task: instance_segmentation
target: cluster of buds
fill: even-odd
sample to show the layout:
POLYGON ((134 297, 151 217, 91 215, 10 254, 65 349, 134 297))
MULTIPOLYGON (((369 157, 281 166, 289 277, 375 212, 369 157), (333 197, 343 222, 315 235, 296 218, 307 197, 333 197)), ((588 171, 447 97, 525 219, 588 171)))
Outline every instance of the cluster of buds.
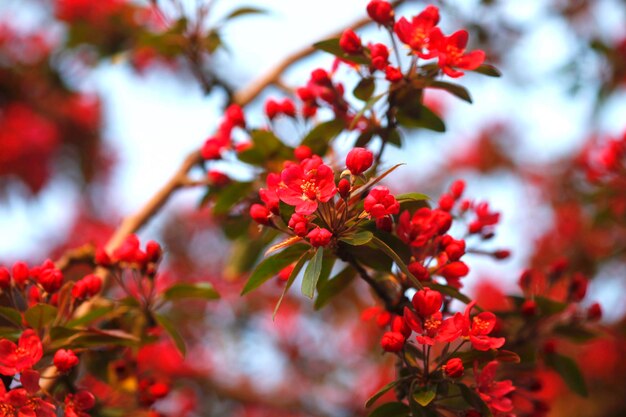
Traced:
POLYGON ((206 140, 201 149, 201 155, 206 160, 218 160, 222 158, 222 153, 234 147, 237 150, 241 150, 241 146, 247 146, 247 143, 236 145, 233 144, 232 133, 235 128, 240 128, 245 129, 246 125, 245 117, 243 111, 239 105, 231 105, 226 109, 225 114, 218 127, 217 132, 206 140))

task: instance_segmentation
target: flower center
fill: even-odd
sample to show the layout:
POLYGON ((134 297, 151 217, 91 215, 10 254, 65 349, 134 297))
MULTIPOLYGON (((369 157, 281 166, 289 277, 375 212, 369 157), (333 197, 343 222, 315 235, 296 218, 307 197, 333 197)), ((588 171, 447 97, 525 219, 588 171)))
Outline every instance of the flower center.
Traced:
POLYGON ((441 320, 437 319, 433 317, 429 317, 429 318, 425 320, 424 325, 425 329, 429 331, 433 331, 438 329, 439 328, 441 324, 441 320))
POLYGON ((487 331, 489 327, 489 323, 477 317, 473 317, 473 330, 478 331, 482 333, 487 331))
POLYGON ((308 200, 306 199, 315 200, 316 198, 319 190, 315 182, 316 181, 308 180, 307 181, 303 181, 301 185, 302 195, 302 200, 308 200))

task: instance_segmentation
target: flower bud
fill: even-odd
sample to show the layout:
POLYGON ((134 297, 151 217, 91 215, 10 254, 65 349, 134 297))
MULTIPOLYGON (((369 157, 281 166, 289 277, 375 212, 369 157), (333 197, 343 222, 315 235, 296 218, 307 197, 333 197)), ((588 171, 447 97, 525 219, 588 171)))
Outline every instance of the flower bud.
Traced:
POLYGON ((376 22, 382 25, 388 25, 394 22, 394 11, 392 5, 386 1, 380 0, 372 0, 367 6, 367 12, 371 19, 376 22))
POLYGON ((585 296, 587 291, 588 281, 582 274, 578 273, 573 276, 570 286, 570 297, 574 302, 578 302, 582 300, 585 296))
POLYGON ((417 314, 423 318, 429 317, 435 313, 440 310, 443 302, 442 295, 438 291, 432 290, 428 288, 424 288, 424 289, 416 292, 412 299, 412 303, 416 310, 417 314))
POLYGON ((291 264, 284 268, 279 271, 278 276, 279 281, 286 282, 289 278, 295 267, 295 264, 291 264))
POLYGON ((276 101, 272 99, 268 99, 265 104, 265 112, 267 116, 270 120, 272 120, 279 114, 281 109, 279 103, 276 101))
POLYGON ((296 235, 302 237, 306 236, 309 228, 309 219, 305 216, 297 213, 293 213, 288 223, 288 227, 294 231, 296 235))
POLYGON ((599 303, 595 302, 597 303, 592 304, 587 310, 587 319, 591 321, 597 321, 601 319, 602 317, 602 309, 599 303))
POLYGON ((430 277, 429 273, 426 267, 425 267, 419 262, 411 262, 408 266, 409 271, 419 280, 422 281, 427 281, 430 277))
POLYGON ((162 255, 162 249, 159 243, 151 240, 147 242, 146 247, 146 251, 147 257, 149 262, 158 262, 160 259, 162 255))
POLYGON ((451 378, 458 378, 462 376, 464 372, 464 368, 462 360, 458 358, 452 358, 445 363, 442 368, 447 376, 451 378))
POLYGON ((405 342, 405 337, 400 333, 391 331, 383 334, 381 341, 381 345, 384 350, 388 352, 396 352, 401 351, 403 347, 405 342))
POLYGON ((303 161, 304 159, 311 158, 313 154, 311 148, 305 145, 300 145, 294 149, 294 154, 295 158, 299 161, 303 161))
POLYGON ((385 76, 387 80, 393 83, 399 82, 403 77, 402 72, 397 68, 390 65, 386 67, 385 72, 385 76))
POLYGON ((351 150, 348 154, 346 158, 346 165, 348 169, 352 175, 360 175, 372 166, 373 162, 373 154, 370 150, 363 148, 358 147, 351 150))
POLYGON ((63 283, 63 275, 61 271, 55 268, 49 268, 41 271, 38 278, 38 282, 44 289, 47 293, 51 294, 59 290, 63 283))
POLYGON ((391 331, 396 332, 402 334, 405 339, 409 337, 410 337, 411 333, 412 333, 411 329, 407 324, 402 316, 394 316, 391 323, 391 331))
POLYGON ((391 233, 393 229, 393 222, 391 217, 389 216, 385 216, 376 219, 376 225, 377 229, 382 230, 386 232, 391 233))
POLYGON ((72 350, 60 349, 56 351, 53 360, 53 362, 59 372, 66 373, 74 367, 79 363, 79 359, 72 350))
POLYGON ((459 199, 462 195, 464 191, 465 187, 465 182, 462 180, 456 180, 451 184, 449 189, 451 194, 455 199, 459 199))
POLYGON ((453 197, 449 194, 443 194, 440 198, 438 204, 439 208, 444 211, 449 212, 453 209, 455 201, 453 197))
POLYGON ((460 261, 456 261, 450 263, 439 270, 438 274, 449 280, 454 280, 465 276, 469 273, 469 269, 467 265, 460 261))
POLYGON ((11 283, 11 279, 9 270, 5 267, 0 267, 0 290, 6 290, 10 288, 11 283))
POLYGON ((353 30, 347 28, 340 37, 339 44, 342 50, 348 54, 357 54, 362 52, 363 47, 360 39, 353 30))
POLYGON ((112 262, 109 256, 106 251, 102 247, 98 247, 95 251, 94 260, 97 265, 106 267, 111 266, 112 262))
POLYGON ((260 224, 265 225, 269 224, 270 211, 263 205, 259 204, 253 204, 250 208, 249 214, 251 218, 255 221, 260 224))
POLYGON ((533 316, 537 314, 537 305, 535 301, 533 300, 527 300, 522 303, 522 304, 520 308, 522 314, 526 316, 533 316))
POLYGON ((343 199, 347 199, 349 197, 351 188, 350 182, 347 179, 343 178, 339 181, 338 186, 338 191, 340 195, 343 199))
POLYGON ((296 108, 294 103, 291 99, 287 98, 285 98, 280 104, 281 112, 285 115, 289 117, 295 117, 296 115, 296 108))
POLYGON ((332 237, 332 233, 324 228, 317 227, 307 234, 306 236, 309 240, 312 246, 316 247, 325 246, 329 244, 332 237))
POLYGON ((375 69, 383 71, 389 64, 389 51, 386 45, 379 43, 375 44, 371 44, 369 45, 371 60, 371 66, 375 69))
POLYGON ((226 185, 230 182, 230 178, 225 174, 220 171, 216 170, 209 170, 207 174, 207 178, 210 184, 211 185, 215 187, 222 187, 226 185))
POLYGON ((389 215, 398 214, 400 209, 400 205, 395 198, 386 187, 378 186, 372 189, 364 200, 364 210, 372 217, 376 219, 389 215))
POLYGON ((19 261, 13 265, 12 272, 12 276, 15 284, 20 287, 24 287, 30 275, 30 271, 28 266, 25 262, 19 261))
POLYGON ((232 104, 226 109, 225 114, 227 120, 234 126, 238 126, 244 129, 246 124, 245 121, 245 117, 242 108, 236 104, 232 104))
POLYGON ((317 69, 311 72, 311 80, 314 84, 321 85, 329 85, 331 82, 330 78, 327 71, 323 69, 317 69))

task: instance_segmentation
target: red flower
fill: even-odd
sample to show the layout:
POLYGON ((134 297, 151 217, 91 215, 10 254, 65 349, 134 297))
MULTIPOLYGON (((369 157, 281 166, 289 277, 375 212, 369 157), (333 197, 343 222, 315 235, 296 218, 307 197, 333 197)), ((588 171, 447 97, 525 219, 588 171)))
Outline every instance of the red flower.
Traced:
POLYGON ((469 339, 474 349, 482 351, 485 351, 502 347, 505 341, 505 338, 495 338, 487 336, 494 329, 496 322, 496 318, 494 314, 490 312, 482 312, 470 319, 470 312, 476 303, 474 300, 466 308, 464 314, 457 313, 452 317, 445 320, 439 333, 437 341, 450 342, 460 337, 469 339))
POLYGON ((65 417, 90 417, 88 413, 84 412, 94 407, 95 403, 95 398, 93 394, 87 391, 80 391, 75 394, 68 394, 65 400, 65 417))
POLYGON ((360 147, 356 147, 349 152, 346 157, 346 166, 350 171, 352 175, 360 175, 372 166, 373 162, 373 154, 370 150, 360 147))
POLYGON ((395 24, 394 29, 400 40, 407 45, 421 58, 428 59, 436 56, 431 52, 424 52, 425 49, 430 46, 429 42, 430 34, 439 21, 439 11, 436 6, 428 5, 421 13, 414 17, 410 23, 406 18, 402 18, 395 24))
POLYGON ((364 200, 364 210, 376 219, 382 218, 382 217, 399 213, 400 205, 393 195, 391 195, 386 187, 378 186, 370 191, 368 195, 364 200))
POLYGON ((325 246, 329 244, 332 237, 332 233, 324 228, 317 227, 307 234, 306 236, 309 240, 312 246, 316 247, 325 246))
POLYGON ((452 358, 445 363, 442 368, 447 376, 451 378, 458 378, 462 376, 464 371, 464 368, 462 360, 458 358, 452 358))
POLYGON ((386 1, 378 0, 372 0, 367 6, 367 12, 371 19, 380 24, 385 25, 392 24, 394 20, 394 11, 392 5, 386 1))
POLYGON ((396 352, 401 351, 405 343, 405 338, 402 333, 391 331, 389 332, 385 332, 382 337, 381 341, 381 345, 384 350, 388 352, 396 352))
POLYGON ((416 338, 417 342, 421 344, 434 345, 435 341, 437 340, 438 334, 442 326, 442 313, 439 311, 435 311, 432 315, 425 317, 420 317, 407 307, 404 307, 404 319, 409 327, 418 334, 416 338))
POLYGON ((469 70, 473 70, 477 68, 484 62, 485 54, 483 50, 477 50, 466 54, 465 50, 468 40, 468 32, 464 30, 460 30, 447 37, 443 34, 439 28, 434 28, 430 34, 429 49, 434 52, 430 57, 434 56, 438 56, 438 64, 445 74, 451 77, 456 78, 463 76, 463 72, 456 70, 455 68, 469 70))
POLYGON ((492 411, 505 413, 509 412, 514 408, 511 400, 505 396, 515 390, 511 380, 499 381, 494 381, 496 372, 498 365, 498 361, 490 361, 479 373, 476 362, 474 372, 477 385, 476 390, 482 399, 492 411))
POLYGON ((281 178, 282 182, 281 186, 277 191, 278 197, 287 204, 295 207, 295 213, 306 215, 312 213, 318 208, 318 202, 327 202, 334 196, 337 191, 334 180, 334 171, 328 166, 323 164, 322 159, 315 155, 314 157, 303 161, 299 164, 292 164, 285 168, 281 173, 281 178))
POLYGON ((346 29, 340 37, 339 44, 343 51, 348 54, 360 54, 363 50, 361 39, 358 36, 352 29, 346 29))
POLYGON ((227 148, 230 144, 230 138, 221 135, 217 135, 211 137, 206 140, 201 149, 201 156, 206 160, 216 160, 221 158, 221 154, 223 150, 227 148))
POLYGON ((28 369, 31 369, 42 357, 43 351, 41 341, 35 332, 31 329, 28 329, 23 332, 18 341, 18 345, 6 339, 0 340, 0 374, 11 376, 28 369))
POLYGON ((267 189, 259 189, 259 195, 261 199, 265 204, 268 210, 275 214, 279 214, 279 200, 277 192, 281 180, 279 175, 275 173, 269 173, 266 180, 267 184, 267 189))
POLYGON ((58 349, 53 358, 53 362, 60 373, 66 373, 74 367, 79 363, 79 359, 72 350, 58 349))
POLYGON ((397 233, 400 239, 414 247, 421 247, 438 235, 443 235, 450 227, 452 223, 452 216, 448 213, 439 209, 432 210, 429 208, 425 207, 416 211, 412 217, 407 210, 400 215, 397 229, 397 233))

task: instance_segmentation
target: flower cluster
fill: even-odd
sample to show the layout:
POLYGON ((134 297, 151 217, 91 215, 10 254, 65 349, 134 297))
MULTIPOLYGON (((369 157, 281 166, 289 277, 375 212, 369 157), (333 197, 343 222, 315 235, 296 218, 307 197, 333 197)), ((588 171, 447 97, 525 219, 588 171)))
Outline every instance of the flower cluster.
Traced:
MULTIPOLYGON (((485 53, 480 50, 466 52, 468 40, 468 31, 460 30, 449 36, 444 35, 437 25, 439 21, 439 11, 437 7, 432 5, 427 6, 423 11, 409 20, 403 17, 396 21, 394 12, 390 3, 382 0, 372 0, 368 5, 367 10, 370 18, 387 29, 391 34, 395 34, 401 42, 409 48, 414 56, 426 60, 436 58, 438 66, 443 73, 456 79, 464 74, 461 70, 475 70, 485 61, 485 53)), ((399 61, 396 67, 389 63, 389 49, 383 44, 370 44, 367 48, 363 46, 361 39, 350 29, 344 32, 340 39, 340 46, 346 54, 363 56, 370 60, 370 71, 374 72, 379 70, 384 72, 387 79, 392 82, 398 82, 405 77, 412 77, 410 73, 405 74, 401 71, 399 61)))
MULTIPOLYGON (((204 159, 211 160, 221 159, 223 152, 233 147, 232 138, 232 133, 235 128, 245 128, 246 124, 243 112, 240 106, 232 105, 226 110, 224 117, 220 123, 217 132, 212 136, 207 139, 201 149, 201 154, 204 159)), ((241 149, 241 144, 239 147, 235 146, 236 149, 241 149)), ((242 146, 246 146, 245 142, 242 146)))

